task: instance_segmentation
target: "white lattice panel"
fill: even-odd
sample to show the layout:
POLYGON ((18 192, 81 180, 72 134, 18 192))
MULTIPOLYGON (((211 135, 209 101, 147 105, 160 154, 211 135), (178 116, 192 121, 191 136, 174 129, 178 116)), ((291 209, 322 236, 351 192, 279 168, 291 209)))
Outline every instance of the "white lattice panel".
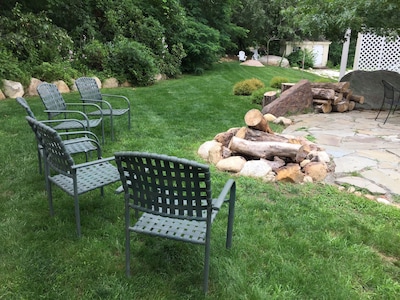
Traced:
POLYGON ((395 41, 389 41, 384 37, 380 37, 370 33, 361 35, 360 54, 357 68, 360 70, 365 70, 369 71, 374 70, 388 70, 398 72, 400 73, 400 37, 395 41))

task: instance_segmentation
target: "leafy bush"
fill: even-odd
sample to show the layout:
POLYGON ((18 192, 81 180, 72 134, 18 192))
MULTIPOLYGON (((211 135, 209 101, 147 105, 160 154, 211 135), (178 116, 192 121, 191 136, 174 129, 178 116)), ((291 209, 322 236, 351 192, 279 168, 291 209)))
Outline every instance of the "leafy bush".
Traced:
POLYGON ((288 78, 284 77, 275 76, 277 77, 273 77, 270 82, 270 86, 273 88, 281 89, 279 88, 281 88, 281 84, 289 81, 288 78))
POLYGON ((0 46, 0 88, 2 85, 2 79, 4 79, 21 82, 22 85, 27 86, 29 83, 30 75, 19 67, 20 64, 16 58, 11 55, 13 54, 0 46))
POLYGON ((289 61, 289 62, 292 67, 303 67, 303 58, 304 60, 304 68, 312 68, 314 64, 314 56, 312 52, 306 49, 304 50, 300 50, 292 52, 291 54, 286 57, 289 61))
POLYGON ((264 83, 261 80, 254 78, 250 79, 249 79, 236 83, 234 86, 233 91, 235 95, 250 95, 255 91, 257 90, 265 87, 264 83))
POLYGON ((198 68, 205 69, 209 69, 213 63, 218 61, 223 51, 220 45, 220 35, 218 31, 208 26, 189 18, 186 24, 185 30, 182 34, 182 43, 187 55, 182 61, 182 71, 193 72, 198 68))
POLYGON ((94 70, 103 71, 106 65, 107 65, 107 61, 109 53, 107 46, 103 43, 98 40, 92 40, 84 46, 82 50, 82 54, 80 58, 83 64, 85 64, 89 69, 94 70))
POLYGON ((112 46, 111 44, 110 55, 108 62, 108 68, 121 82, 127 80, 132 84, 135 84, 143 86, 152 84, 155 80, 155 75, 159 73, 156 63, 151 50, 142 44, 135 41, 124 38, 121 38, 115 42, 112 46))
POLYGON ((37 78, 43 81, 52 82, 57 80, 61 80, 65 81, 68 85, 72 85, 72 79, 78 77, 78 71, 72 68, 69 62, 53 63, 43 62, 43 63, 33 68, 32 71, 33 71, 32 76, 37 78))
POLYGON ((262 88, 257 90, 253 92, 252 91, 251 98, 251 102, 256 104, 260 104, 261 106, 263 99, 264 93, 270 90, 269 88, 262 88))

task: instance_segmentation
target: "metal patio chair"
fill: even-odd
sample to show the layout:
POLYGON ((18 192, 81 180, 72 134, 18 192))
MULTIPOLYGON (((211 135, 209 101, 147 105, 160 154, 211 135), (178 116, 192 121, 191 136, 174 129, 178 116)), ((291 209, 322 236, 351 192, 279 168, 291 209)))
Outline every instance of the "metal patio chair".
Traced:
MULTIPOLYGON (((104 145, 104 125, 103 116, 93 119, 89 118, 87 114, 80 110, 71 110, 67 108, 73 106, 82 108, 84 107, 91 108, 97 110, 101 108, 97 105, 92 103, 91 104, 85 103, 66 103, 63 98, 56 85, 49 83, 42 83, 37 87, 37 91, 45 107, 45 111, 48 115, 48 119, 50 120, 58 116, 64 116, 64 118, 71 115, 80 117, 85 125, 87 130, 89 131, 93 128, 100 126, 102 134, 102 142, 104 145)), ((71 124, 67 123, 61 123, 53 128, 56 130, 63 130, 78 129, 76 123, 71 124)))
POLYGON ((79 92, 81 96, 81 100, 85 103, 94 103, 99 105, 101 109, 88 113, 88 115, 93 115, 97 116, 101 115, 110 117, 111 131, 112 140, 114 140, 114 131, 113 116, 121 116, 127 114, 128 122, 128 129, 131 129, 131 117, 130 102, 128 98, 124 96, 120 95, 106 94, 102 94, 99 88, 95 79, 91 77, 82 77, 77 79, 76 79, 75 83, 79 92), (117 102, 124 102, 116 105, 117 101, 113 99, 113 105, 109 101, 114 98, 121 100, 117 102))
POLYGON ((387 104, 390 105, 388 113, 383 124, 385 124, 390 114, 390 112, 394 113, 394 112, 397 108, 398 105, 400 105, 400 90, 396 89, 393 85, 385 80, 381 80, 384 87, 384 95, 383 97, 381 106, 375 119, 376 120, 381 112, 386 103, 387 104))
POLYGON ((205 246, 204 265, 204 280, 203 287, 205 294, 208 289, 208 281, 210 257, 210 248, 211 226, 223 203, 229 200, 229 208, 226 243, 226 248, 230 248, 232 243, 232 236, 236 191, 235 181, 231 179, 227 181, 217 200, 212 198, 210 173, 209 166, 184 159, 158 154, 135 152, 120 152, 114 154, 119 171, 124 191, 125 205, 126 271, 127 276, 130 276, 130 232, 136 232, 205 246), (136 220, 139 216, 139 212, 143 213, 136 222, 131 215, 135 213, 136 220))
POLYGON ((50 213, 53 217, 54 213, 52 191, 52 184, 57 186, 69 195, 74 198, 74 203, 77 233, 81 237, 80 211, 79 208, 79 195, 100 188, 102 197, 104 194, 104 186, 111 184, 120 180, 118 169, 111 163, 115 157, 104 158, 98 157, 98 159, 88 162, 76 164, 57 131, 47 125, 27 116, 26 119, 34 132, 39 144, 43 147, 46 185, 47 190, 50 213))
MULTIPOLYGON (((58 120, 41 120, 40 122, 44 123, 50 126, 57 125, 63 122, 68 122, 71 124, 76 123, 76 126, 81 126, 82 130, 70 132, 59 132, 60 136, 67 136, 68 138, 67 140, 63 140, 66 148, 69 153, 72 154, 84 153, 87 161, 88 159, 88 154, 93 151, 97 151, 99 157, 101 154, 101 149, 98 138, 94 133, 85 130, 85 125, 82 121, 75 119, 62 119, 58 120), (75 136, 75 138, 71 138, 69 137, 75 136)), ((16 100, 25 110, 28 116, 32 118, 37 119, 36 118, 25 98, 21 97, 17 97, 16 100)), ((37 149, 39 168, 39 173, 42 174, 42 163, 43 149, 41 145, 37 143, 37 149)))

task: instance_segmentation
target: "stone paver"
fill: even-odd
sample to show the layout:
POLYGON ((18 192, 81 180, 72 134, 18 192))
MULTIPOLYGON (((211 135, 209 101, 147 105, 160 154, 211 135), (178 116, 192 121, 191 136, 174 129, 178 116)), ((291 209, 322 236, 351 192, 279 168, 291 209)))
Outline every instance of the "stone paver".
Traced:
POLYGON ((315 143, 324 148, 332 158, 336 166, 333 180, 339 184, 344 183, 366 189, 375 194, 383 194, 389 196, 395 194, 400 195, 400 113, 396 112, 390 115, 387 123, 383 124, 386 113, 381 114, 378 120, 375 121, 376 111, 366 110, 355 110, 345 113, 311 114, 292 116, 294 123, 286 128, 283 133, 292 135, 303 136, 312 135, 315 139, 315 143))

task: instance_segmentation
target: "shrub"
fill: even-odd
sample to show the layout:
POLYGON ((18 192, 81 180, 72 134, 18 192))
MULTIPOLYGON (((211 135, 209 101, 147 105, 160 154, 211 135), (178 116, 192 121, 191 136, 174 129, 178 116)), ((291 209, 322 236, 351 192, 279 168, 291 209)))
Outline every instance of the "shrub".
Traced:
POLYGON ((110 55, 108 62, 108 69, 121 81, 128 80, 131 84, 135 84, 143 86, 154 83, 155 75, 159 73, 159 71, 157 67, 151 50, 142 44, 130 39, 122 38, 116 41, 112 46, 111 44, 110 55))
POLYGON ((252 92, 251 97, 251 102, 256 104, 260 104, 261 106, 263 99, 264 93, 270 90, 269 88, 262 88, 252 92))
POLYGON ((21 82, 23 86, 27 86, 29 84, 30 76, 29 74, 20 68, 20 64, 21 65, 15 57, 13 57, 11 52, 1 48, 0 45, 0 88, 2 85, 2 79, 4 79, 21 82))
POLYGON ((275 76, 277 77, 273 77, 270 82, 270 86, 273 88, 281 89, 279 88, 281 88, 281 84, 289 81, 288 78, 284 77, 275 76))
POLYGON ((68 62, 56 63, 51 64, 47 62, 43 62, 43 63, 37 66, 32 69, 32 76, 37 78, 43 81, 52 82, 58 80, 62 80, 66 82, 70 87, 72 83, 72 79, 78 77, 78 71, 72 68, 68 62))
POLYGON ((92 40, 92 41, 88 43, 83 47, 82 51, 82 55, 81 59, 83 64, 87 65, 89 69, 100 71, 104 70, 105 66, 106 66, 109 53, 106 45, 97 40, 92 40))
POLYGON ((250 79, 249 79, 236 83, 234 86, 233 91, 235 95, 250 95, 255 91, 257 90, 265 87, 264 83, 261 80, 254 78, 250 79))
POLYGON ((289 61, 290 65, 293 67, 303 67, 303 58, 304 60, 304 68, 312 68, 314 64, 314 56, 312 52, 306 49, 304 50, 300 50, 292 52, 291 54, 286 57, 289 61))

